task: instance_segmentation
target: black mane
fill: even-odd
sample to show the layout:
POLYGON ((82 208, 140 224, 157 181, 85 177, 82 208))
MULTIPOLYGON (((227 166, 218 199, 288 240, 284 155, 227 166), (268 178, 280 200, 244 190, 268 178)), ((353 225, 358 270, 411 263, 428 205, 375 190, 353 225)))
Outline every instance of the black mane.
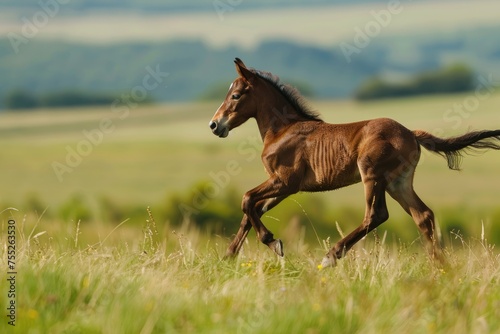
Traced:
POLYGON ((307 103, 305 99, 296 88, 287 84, 281 83, 279 77, 269 72, 261 71, 253 69, 249 69, 259 77, 265 80, 273 86, 282 93, 282 94, 287 100, 296 110, 300 114, 307 119, 311 120, 322 121, 319 114, 311 109, 307 103))

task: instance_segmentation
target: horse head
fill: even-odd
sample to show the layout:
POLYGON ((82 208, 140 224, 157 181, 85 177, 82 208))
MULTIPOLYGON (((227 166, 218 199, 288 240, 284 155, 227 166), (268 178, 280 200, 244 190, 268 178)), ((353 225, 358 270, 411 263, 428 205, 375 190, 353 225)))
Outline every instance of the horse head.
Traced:
POLYGON ((238 58, 235 59, 236 70, 239 76, 231 84, 225 99, 215 113, 208 125, 214 134, 222 138, 227 137, 230 130, 239 126, 245 122, 250 118, 255 117, 257 108, 254 101, 251 97, 252 88, 255 84, 257 78, 255 74, 245 66, 245 64, 238 58))

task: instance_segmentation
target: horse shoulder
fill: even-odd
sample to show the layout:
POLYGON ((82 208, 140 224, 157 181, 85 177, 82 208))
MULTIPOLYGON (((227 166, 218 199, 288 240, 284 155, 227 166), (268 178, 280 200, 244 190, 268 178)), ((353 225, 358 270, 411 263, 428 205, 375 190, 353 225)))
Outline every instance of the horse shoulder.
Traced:
POLYGON ((275 136, 265 138, 264 142, 264 146, 261 157, 262 161, 267 173, 272 177, 276 177, 286 183, 290 183, 290 178, 295 177, 305 168, 305 156, 304 158, 306 139, 306 134, 296 128, 291 127, 288 131, 284 131, 275 136))

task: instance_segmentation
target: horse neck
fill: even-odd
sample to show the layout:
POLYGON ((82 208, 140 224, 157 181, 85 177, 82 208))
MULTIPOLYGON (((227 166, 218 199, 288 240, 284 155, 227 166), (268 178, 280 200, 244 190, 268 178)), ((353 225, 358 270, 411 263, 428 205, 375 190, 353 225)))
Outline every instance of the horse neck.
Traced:
POLYGON ((273 88, 273 89, 266 89, 267 98, 262 99, 258 108, 255 118, 257 122, 261 136, 264 142, 266 137, 273 136, 279 132, 284 128, 289 126, 294 123, 306 120, 284 96, 273 88))

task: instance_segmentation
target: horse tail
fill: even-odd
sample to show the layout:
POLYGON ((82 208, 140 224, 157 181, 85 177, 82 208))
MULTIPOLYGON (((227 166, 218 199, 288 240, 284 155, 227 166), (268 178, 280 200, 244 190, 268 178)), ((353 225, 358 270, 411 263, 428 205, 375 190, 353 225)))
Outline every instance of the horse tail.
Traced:
POLYGON ((444 139, 436 137, 427 132, 419 130, 413 131, 418 143, 429 151, 436 153, 447 159, 449 169, 460 170, 460 165, 462 157, 462 153, 471 153, 478 150, 489 149, 500 150, 500 130, 489 130, 469 132, 463 135, 444 139))

